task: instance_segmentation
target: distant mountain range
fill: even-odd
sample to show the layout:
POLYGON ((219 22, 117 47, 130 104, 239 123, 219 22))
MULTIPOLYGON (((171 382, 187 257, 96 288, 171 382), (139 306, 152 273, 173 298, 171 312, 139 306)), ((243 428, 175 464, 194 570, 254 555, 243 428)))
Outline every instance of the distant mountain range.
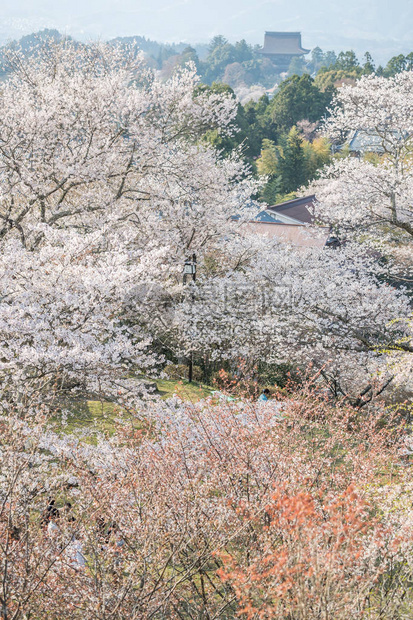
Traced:
MULTIPOLYGON (((157 58, 163 48, 167 48, 170 54, 180 54, 184 49, 188 47, 188 43, 179 43, 165 44, 154 41, 141 36, 135 36, 131 37, 119 37, 110 40, 111 43, 125 45, 131 44, 136 46, 148 55, 157 58)), ((0 40, 0 65, 1 63, 1 48, 10 43, 15 43, 25 51, 30 50, 42 40, 47 40, 52 39, 59 40, 65 37, 76 40, 72 36, 64 35, 55 29, 47 29, 47 28, 37 32, 25 35, 19 39, 10 41, 3 43, 0 40)), ((199 44, 196 49, 200 57, 205 57, 208 52, 208 46, 205 44, 199 44)))
POLYGON ((244 0, 121 0, 61 0, 57 3, 53 0, 2 0, 0 8, 0 44, 42 28, 55 28, 80 40, 100 38, 104 40, 137 34, 156 41, 186 42, 193 45, 197 42, 205 43, 217 34, 222 34, 232 41, 244 39, 253 44, 262 43, 265 30, 301 30, 303 37, 303 46, 311 49, 318 45, 324 50, 333 49, 337 52, 352 49, 361 57, 367 49, 371 52, 377 63, 384 63, 392 56, 413 51, 413 0, 348 0, 344 2, 333 0, 244 0))

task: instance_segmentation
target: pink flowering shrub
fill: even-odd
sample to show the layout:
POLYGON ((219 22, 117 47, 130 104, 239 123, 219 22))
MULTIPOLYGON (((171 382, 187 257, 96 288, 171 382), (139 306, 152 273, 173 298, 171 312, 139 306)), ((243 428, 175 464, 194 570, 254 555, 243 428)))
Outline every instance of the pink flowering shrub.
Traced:
MULTIPOLYGON (((111 439, 100 438, 96 447, 70 436, 58 437, 39 422, 36 427, 8 419, 3 428, 0 527, 0 559, 6 585, 0 598, 4 618, 178 618, 324 618, 367 617, 375 609, 390 607, 383 593, 392 562, 399 567, 394 574, 392 610, 408 587, 401 577, 409 571, 400 540, 402 511, 378 509, 377 493, 386 493, 393 465, 397 464, 401 432, 391 423, 377 425, 375 417, 340 406, 333 407, 303 392, 288 400, 260 405, 241 402, 184 404, 179 400, 149 405, 144 421, 119 422, 119 432, 111 439), (59 515, 46 511, 52 496, 59 515)), ((402 537, 407 551, 412 530, 405 520, 402 537)))

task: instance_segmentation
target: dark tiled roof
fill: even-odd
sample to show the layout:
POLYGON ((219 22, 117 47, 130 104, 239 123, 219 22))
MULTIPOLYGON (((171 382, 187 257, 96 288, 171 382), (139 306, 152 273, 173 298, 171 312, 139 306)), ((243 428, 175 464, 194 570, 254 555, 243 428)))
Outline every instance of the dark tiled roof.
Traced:
MULTIPOLYGON (((351 135, 348 142, 350 151, 354 153, 364 153, 368 152, 382 154, 385 152, 384 143, 385 139, 374 129, 357 129, 351 135)), ((390 139, 396 142, 400 140, 401 141, 408 137, 408 134, 403 133, 396 130, 387 130, 384 128, 386 139, 390 139)), ((344 145, 339 145, 339 150, 343 149, 344 145)))
POLYGON ((362 131, 360 130, 356 130, 353 135, 349 143, 350 151, 355 152, 369 152, 382 153, 384 152, 383 143, 383 139, 373 130, 366 130, 362 131))
POLYGON ((301 40, 301 32, 265 32, 264 47, 259 51, 264 54, 278 55, 301 55, 309 53, 310 50, 302 49, 301 40))
POLYGON ((313 223, 314 219, 312 214, 313 212, 313 204, 315 199, 315 195, 311 195, 306 197, 294 199, 274 206, 268 207, 268 211, 281 214, 292 218, 304 223, 313 223))

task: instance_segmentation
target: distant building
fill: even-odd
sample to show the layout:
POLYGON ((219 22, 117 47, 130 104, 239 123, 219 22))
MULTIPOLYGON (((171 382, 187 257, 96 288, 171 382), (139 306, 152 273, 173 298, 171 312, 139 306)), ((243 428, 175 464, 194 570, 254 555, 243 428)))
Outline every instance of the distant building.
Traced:
POLYGON ((268 209, 276 218, 281 220, 284 223, 288 223, 301 225, 306 224, 314 224, 314 203, 316 198, 315 195, 309 195, 311 196, 296 198, 277 205, 268 207, 268 209))
POLYGON ((246 224, 248 230, 271 238, 276 237, 283 241, 297 246, 306 247, 338 247, 339 240, 331 236, 330 227, 316 224, 314 220, 314 206, 315 196, 311 195, 306 197, 294 199, 274 206, 267 207, 267 209, 261 212, 252 220, 246 224))
POLYGON ((383 144, 382 146, 383 141, 382 137, 373 130, 356 130, 349 136, 348 145, 350 154, 355 157, 360 157, 367 153, 375 153, 380 155, 384 153, 383 144))
MULTIPOLYGON (((357 129, 350 134, 347 144, 349 149, 350 155, 354 157, 361 157, 368 153, 372 153, 382 155, 385 153, 385 145, 390 141, 394 143, 397 142, 401 142, 407 138, 408 134, 404 133, 404 134, 396 130, 383 130, 384 137, 374 129, 357 129)), ((340 145, 337 150, 342 150, 345 145, 340 145)))
POLYGON ((310 50, 304 49, 301 43, 301 32, 267 32, 265 33, 264 46, 258 51, 264 56, 272 59, 279 69, 280 72, 287 71, 291 62, 294 57, 300 57, 308 54, 310 50))

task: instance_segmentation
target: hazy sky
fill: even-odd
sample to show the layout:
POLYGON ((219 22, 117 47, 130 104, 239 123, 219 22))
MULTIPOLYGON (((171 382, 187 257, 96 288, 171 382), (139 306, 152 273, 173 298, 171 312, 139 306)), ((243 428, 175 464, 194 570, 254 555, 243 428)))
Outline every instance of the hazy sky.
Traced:
POLYGON ((360 54, 369 49, 380 62, 397 53, 406 53, 413 50, 413 0, 298 0, 208 0, 0 0, 0 42, 26 34, 45 27, 52 27, 78 38, 97 38, 106 39, 124 35, 142 35, 160 41, 186 41, 194 43, 208 41, 214 34, 223 34, 232 41, 243 38, 252 43, 262 43, 265 30, 301 30, 303 37, 303 46, 309 48, 319 45, 324 49, 354 49, 360 54))

